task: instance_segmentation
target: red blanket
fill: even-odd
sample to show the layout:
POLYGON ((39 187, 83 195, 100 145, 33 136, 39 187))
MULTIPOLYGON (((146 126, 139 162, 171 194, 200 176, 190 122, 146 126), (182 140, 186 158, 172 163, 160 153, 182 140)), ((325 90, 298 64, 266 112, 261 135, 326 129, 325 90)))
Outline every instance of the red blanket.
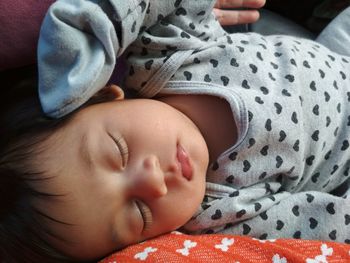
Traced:
POLYGON ((329 262, 346 263, 350 263, 350 245, 332 242, 313 241, 294 239, 259 240, 247 237, 217 234, 192 236, 174 232, 145 242, 128 247, 104 259, 99 263, 134 262, 223 262, 243 263, 247 262, 272 263, 295 263, 299 262, 312 263, 324 263, 329 262))

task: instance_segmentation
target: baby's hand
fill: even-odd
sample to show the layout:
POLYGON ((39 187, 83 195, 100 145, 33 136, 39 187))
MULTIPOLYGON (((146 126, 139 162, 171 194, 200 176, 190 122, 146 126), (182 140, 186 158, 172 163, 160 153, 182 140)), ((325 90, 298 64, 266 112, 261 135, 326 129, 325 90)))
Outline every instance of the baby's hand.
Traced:
POLYGON ((217 0, 213 11, 219 21, 221 25, 225 26, 226 25, 232 25, 248 23, 253 23, 259 19, 259 13, 256 9, 260 8, 264 6, 266 0, 217 0), (253 8, 250 10, 222 10, 228 8, 253 8))

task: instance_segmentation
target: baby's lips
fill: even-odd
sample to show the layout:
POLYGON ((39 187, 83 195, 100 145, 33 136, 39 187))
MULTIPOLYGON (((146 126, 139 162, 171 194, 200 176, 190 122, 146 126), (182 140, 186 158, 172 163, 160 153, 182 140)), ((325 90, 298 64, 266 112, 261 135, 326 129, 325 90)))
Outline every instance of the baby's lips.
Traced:
POLYGON ((182 175, 188 180, 190 181, 192 178, 193 173, 189 157, 185 150, 184 150, 182 146, 178 145, 177 148, 177 158, 180 164, 181 168, 182 175))

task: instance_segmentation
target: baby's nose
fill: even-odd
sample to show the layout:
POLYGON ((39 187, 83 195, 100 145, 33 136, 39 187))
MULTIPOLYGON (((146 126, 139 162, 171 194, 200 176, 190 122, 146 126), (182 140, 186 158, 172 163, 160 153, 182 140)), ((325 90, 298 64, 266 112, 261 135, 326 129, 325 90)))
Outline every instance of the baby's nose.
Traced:
POLYGON ((154 155, 150 155, 145 157, 142 163, 141 168, 137 177, 139 188, 138 190, 140 195, 144 195, 145 197, 149 197, 158 198, 167 194, 167 188, 165 180, 164 173, 161 168, 158 157, 154 155))

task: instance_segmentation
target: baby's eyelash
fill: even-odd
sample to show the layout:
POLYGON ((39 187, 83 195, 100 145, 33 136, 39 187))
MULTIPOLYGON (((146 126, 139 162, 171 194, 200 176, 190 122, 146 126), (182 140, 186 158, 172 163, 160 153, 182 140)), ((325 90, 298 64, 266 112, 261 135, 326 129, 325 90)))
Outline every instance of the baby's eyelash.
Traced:
POLYGON ((125 141, 122 137, 119 137, 116 142, 118 146, 118 147, 120 150, 121 155, 124 157, 129 155, 129 150, 125 141))
POLYGON ((111 137, 116 144, 119 150, 122 157, 122 164, 124 168, 128 160, 129 156, 129 150, 127 145, 125 141, 121 136, 117 138, 116 138, 110 134, 111 137))
POLYGON ((148 206, 143 203, 142 201, 137 200, 135 201, 137 205, 137 206, 141 213, 144 223, 143 231, 147 231, 145 230, 149 229, 153 222, 153 219, 152 214, 148 206))

